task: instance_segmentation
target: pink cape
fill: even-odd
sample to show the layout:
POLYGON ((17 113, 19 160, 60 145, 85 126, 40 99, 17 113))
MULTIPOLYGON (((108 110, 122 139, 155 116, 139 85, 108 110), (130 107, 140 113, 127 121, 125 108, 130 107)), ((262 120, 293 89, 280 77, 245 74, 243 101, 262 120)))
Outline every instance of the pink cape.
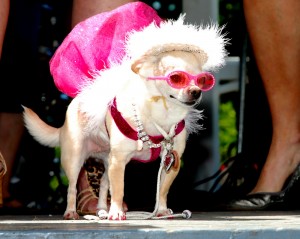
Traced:
POLYGON ((132 2, 124 5, 112 11, 99 14, 89 18, 76 25, 59 47, 50 61, 50 71, 53 77, 56 87, 62 92, 71 97, 75 97, 86 80, 91 77, 91 73, 97 70, 109 67, 109 63, 120 60, 124 55, 124 41, 127 33, 132 30, 139 30, 147 26, 154 21, 158 24, 162 21, 153 8, 142 2, 132 2))

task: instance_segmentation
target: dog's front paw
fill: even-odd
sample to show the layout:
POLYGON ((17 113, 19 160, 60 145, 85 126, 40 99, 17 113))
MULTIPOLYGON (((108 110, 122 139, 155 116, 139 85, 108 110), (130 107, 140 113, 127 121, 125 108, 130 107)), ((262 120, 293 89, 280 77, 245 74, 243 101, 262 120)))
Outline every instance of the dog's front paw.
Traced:
POLYGON ((108 218, 110 220, 126 220, 126 214, 122 209, 114 208, 116 207, 111 207, 109 211, 108 218))
POLYGON ((64 220, 78 220, 79 218, 79 216, 77 212, 73 211, 66 211, 64 214, 64 220))
POLYGON ((167 218, 172 218, 173 211, 170 209, 165 209, 163 210, 158 210, 156 214, 157 217, 170 216, 167 218))

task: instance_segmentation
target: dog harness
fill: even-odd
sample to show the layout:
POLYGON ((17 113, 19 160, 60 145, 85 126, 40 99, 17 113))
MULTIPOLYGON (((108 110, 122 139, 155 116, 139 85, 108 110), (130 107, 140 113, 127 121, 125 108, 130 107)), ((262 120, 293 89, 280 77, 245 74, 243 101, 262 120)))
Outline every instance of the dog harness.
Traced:
MULTIPOLYGON (((131 139, 136 141, 139 140, 138 136, 138 132, 131 127, 123 117, 121 113, 121 112, 118 111, 116 102, 116 98, 114 98, 112 103, 109 108, 110 110, 111 115, 115 122, 119 130, 127 137, 131 139)), ((150 162, 155 160, 160 156, 161 148, 162 147, 153 148, 155 147, 151 148, 150 147, 151 153, 151 157, 147 160, 142 160, 134 158, 133 159, 133 160, 137 160, 141 162, 150 162)), ((175 128, 175 136, 179 134, 184 128, 185 126, 185 121, 183 120, 178 123, 177 124, 175 128)), ((154 143, 157 144, 161 143, 164 139, 163 135, 149 136, 150 140, 154 143)))

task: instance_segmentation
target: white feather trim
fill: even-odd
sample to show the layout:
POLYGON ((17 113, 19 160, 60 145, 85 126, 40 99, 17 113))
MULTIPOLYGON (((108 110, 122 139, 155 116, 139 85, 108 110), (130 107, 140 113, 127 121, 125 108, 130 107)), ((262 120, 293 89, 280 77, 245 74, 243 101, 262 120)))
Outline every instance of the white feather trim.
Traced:
POLYGON ((178 20, 168 20, 161 22, 159 27, 153 22, 142 30, 138 31, 133 31, 128 34, 126 41, 125 49, 128 57, 134 61, 145 55, 157 55, 164 52, 179 50, 193 52, 196 54, 202 63, 203 70, 208 70, 212 71, 216 70, 224 65, 225 57, 227 54, 225 47, 228 41, 225 36, 221 34, 222 28, 218 27, 217 24, 213 24, 205 26, 200 26, 189 24, 184 24, 185 14, 181 14, 178 20))

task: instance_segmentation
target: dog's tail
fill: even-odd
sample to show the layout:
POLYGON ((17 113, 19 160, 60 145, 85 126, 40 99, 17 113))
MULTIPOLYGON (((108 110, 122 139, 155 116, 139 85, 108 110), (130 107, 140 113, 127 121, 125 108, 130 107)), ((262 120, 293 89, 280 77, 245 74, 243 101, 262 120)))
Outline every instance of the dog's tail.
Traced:
POLYGON ((50 126, 43 121, 39 117, 35 112, 28 108, 23 106, 24 110, 23 116, 25 125, 29 132, 34 138, 36 140, 41 144, 45 146, 52 147, 60 146, 59 145, 59 138, 60 130, 61 129, 50 126))

